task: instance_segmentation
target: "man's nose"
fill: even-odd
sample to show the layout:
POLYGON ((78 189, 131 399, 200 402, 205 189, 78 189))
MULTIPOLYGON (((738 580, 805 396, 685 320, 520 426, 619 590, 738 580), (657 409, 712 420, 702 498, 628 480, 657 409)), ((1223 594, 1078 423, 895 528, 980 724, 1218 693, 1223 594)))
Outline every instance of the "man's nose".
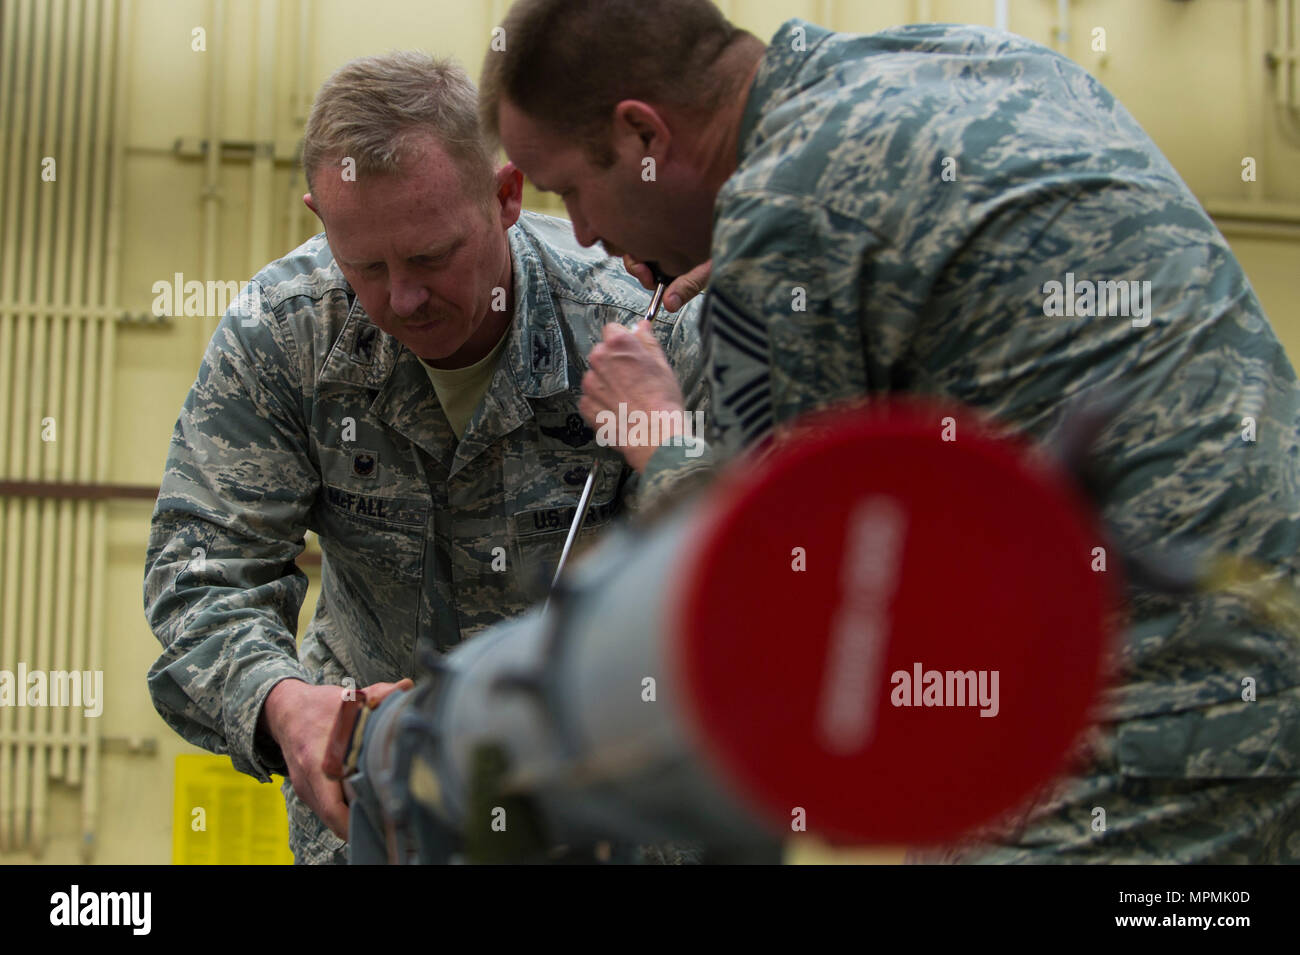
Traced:
POLYGON ((389 303, 392 310, 398 317, 405 318, 414 314, 427 302, 430 296, 423 284, 411 277, 401 274, 393 273, 390 280, 389 303))

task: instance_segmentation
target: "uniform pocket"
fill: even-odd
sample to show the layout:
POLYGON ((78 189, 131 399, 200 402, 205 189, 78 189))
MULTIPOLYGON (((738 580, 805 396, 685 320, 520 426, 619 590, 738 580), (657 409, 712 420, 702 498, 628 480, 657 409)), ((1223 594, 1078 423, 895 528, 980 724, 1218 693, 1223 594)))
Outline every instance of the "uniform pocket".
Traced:
MULTIPOLYGON (((511 519, 511 535, 516 564, 521 570, 521 586, 528 601, 537 602, 546 598, 577 509, 574 503, 525 510, 515 513, 511 519)), ((593 542, 622 509, 622 501, 615 493, 604 500, 593 499, 581 531, 568 560, 573 561, 579 553, 593 542)))
POLYGON ((341 560, 366 567, 373 573, 381 573, 413 582, 422 580, 426 525, 429 506, 428 502, 412 498, 387 497, 360 492, 326 484, 322 489, 318 511, 320 525, 316 530, 330 560, 341 560))

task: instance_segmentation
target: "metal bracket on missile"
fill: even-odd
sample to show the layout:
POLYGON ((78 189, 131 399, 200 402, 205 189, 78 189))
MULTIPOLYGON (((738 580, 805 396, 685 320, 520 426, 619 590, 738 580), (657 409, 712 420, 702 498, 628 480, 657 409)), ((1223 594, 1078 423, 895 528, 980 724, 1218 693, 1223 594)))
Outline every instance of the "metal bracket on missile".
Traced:
POLYGON ((558 694, 558 681, 555 677, 564 645, 564 638, 573 590, 568 578, 556 582, 544 615, 544 630, 539 664, 535 669, 503 673, 491 684, 494 691, 522 691, 536 701, 543 717, 553 730, 560 754, 565 761, 575 759, 581 750, 574 730, 563 718, 563 703, 558 694))
POLYGON ((412 799, 411 785, 413 760, 420 742, 429 741, 438 757, 442 755, 441 736, 436 717, 437 701, 447 669, 441 658, 425 646, 419 656, 419 664, 436 677, 412 689, 397 723, 394 744, 394 764, 378 791, 387 795, 383 808, 397 835, 405 844, 446 853, 449 857, 459 846, 459 839, 437 819, 436 806, 420 814, 425 827, 413 826, 411 807, 420 805, 412 799), (420 831, 427 827, 436 827, 435 846, 426 845, 428 840, 419 837, 420 831))

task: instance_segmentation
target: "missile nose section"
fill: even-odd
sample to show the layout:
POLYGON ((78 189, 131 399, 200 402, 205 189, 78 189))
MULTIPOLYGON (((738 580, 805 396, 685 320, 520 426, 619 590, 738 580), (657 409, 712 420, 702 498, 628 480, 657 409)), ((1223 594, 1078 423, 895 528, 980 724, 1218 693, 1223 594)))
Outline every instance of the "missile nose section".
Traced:
POLYGON ((1117 554, 1106 564, 1107 545, 1091 510, 1065 472, 963 409, 896 400, 887 405, 812 419, 757 463, 732 469, 701 509, 700 542, 679 568, 680 594, 670 653, 695 744, 741 802, 779 832, 803 827, 835 842, 883 845, 939 844, 992 821, 1060 774, 1098 696, 1121 591, 1117 554))

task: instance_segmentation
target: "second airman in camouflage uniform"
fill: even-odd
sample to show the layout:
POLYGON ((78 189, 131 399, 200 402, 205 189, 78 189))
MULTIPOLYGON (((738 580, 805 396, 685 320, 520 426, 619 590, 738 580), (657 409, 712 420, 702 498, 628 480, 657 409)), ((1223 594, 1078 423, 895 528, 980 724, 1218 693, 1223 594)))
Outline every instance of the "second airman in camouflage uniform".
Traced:
MULTIPOLYGON (((1293 370, 1237 260, 1185 184, 1128 112, 1081 67, 1021 37, 975 27, 909 26, 867 36, 836 34, 798 19, 785 23, 766 47, 717 18, 682 40, 668 24, 706 17, 704 0, 670 0, 643 15, 626 3, 564 3, 561 31, 536 28, 560 7, 551 0, 520 0, 506 21, 513 48, 489 60, 482 87, 496 98, 485 110, 511 157, 535 180, 569 191, 571 220, 635 256, 676 271, 713 258, 704 318, 717 451, 723 458, 754 446, 797 416, 840 400, 907 393, 970 404, 1030 438, 1051 443, 1070 411, 1109 403, 1114 411, 1090 452, 1099 511, 1123 548, 1168 567, 1181 549, 1254 567, 1250 582, 1181 595, 1130 582, 1128 626, 1101 724, 1087 742, 1081 771, 1005 826, 992 828, 946 857, 999 862, 1300 862, 1300 636, 1256 596, 1295 592, 1300 526, 1300 393, 1293 370), (680 242, 654 216, 626 216, 637 188, 617 163, 606 173, 581 149, 583 113, 552 108, 607 79, 613 62, 626 65, 605 100, 587 99, 617 161, 632 135, 688 199, 662 198, 680 242), (687 102, 655 61, 705 72, 718 97, 687 102), (620 26, 597 52, 583 45, 602 19, 620 26), (565 81, 537 93, 531 70, 542 64, 565 81)), ((649 482, 696 465, 676 447, 656 450, 645 471, 649 482)))

